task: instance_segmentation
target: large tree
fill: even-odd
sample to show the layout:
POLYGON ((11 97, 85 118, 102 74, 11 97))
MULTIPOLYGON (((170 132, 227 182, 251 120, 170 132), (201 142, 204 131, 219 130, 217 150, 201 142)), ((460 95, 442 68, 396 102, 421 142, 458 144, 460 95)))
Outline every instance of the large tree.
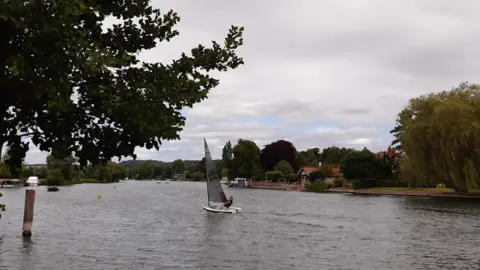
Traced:
MULTIPOLYGON (((432 185, 443 183, 462 192, 467 192, 480 186, 480 85, 463 83, 449 91, 445 91, 413 98, 399 115, 404 117, 403 122, 403 132, 398 134, 402 149, 406 156, 406 160, 401 164, 408 169, 408 175, 414 175, 414 182, 416 186, 423 185, 432 185)), ((411 184, 413 179, 407 179, 411 184)))
POLYGON ((334 146, 331 147, 323 148, 321 156, 322 158, 321 162, 324 164, 329 164, 336 165, 340 163, 348 154, 354 152, 354 149, 348 148, 341 148, 334 146))
POLYGON ((43 151, 53 152, 59 158, 68 156, 73 152, 81 164, 105 162, 113 157, 134 156, 135 146, 158 149, 163 140, 178 139, 185 121, 180 112, 184 107, 190 107, 206 98, 210 90, 220 83, 208 73, 212 71, 225 71, 236 68, 244 62, 235 52, 242 43, 243 27, 232 26, 222 45, 215 42, 209 47, 200 45, 169 63, 149 63, 138 60, 139 52, 153 48, 161 42, 168 42, 180 33, 173 27, 181 20, 177 13, 170 11, 163 13, 152 7, 149 0, 126 1, 120 0, 68 0, 56 1, 50 0, 28 1, 3 1, 0 10, 0 27, 2 37, 0 41, 0 148, 6 143, 9 147, 10 164, 19 168, 29 146, 22 138, 31 135, 32 142, 43 151), (102 28, 105 18, 113 17, 117 20, 110 29, 102 28))
POLYGON ((274 170, 274 168, 280 161, 284 160, 288 162, 292 167, 296 171, 299 167, 297 163, 297 153, 296 149, 292 143, 288 141, 283 140, 279 140, 268 144, 261 150, 261 162, 262 166, 265 171, 270 171, 274 170))
POLYGON ((233 147, 233 153, 234 157, 231 163, 231 168, 229 168, 229 177, 232 178, 236 177, 253 178, 253 177, 257 178, 263 175, 261 168, 260 161, 260 151, 257 145, 253 141, 247 140, 239 139, 237 144, 233 147))
POLYGON ((401 142, 401 139, 404 133, 405 129, 405 125, 407 121, 413 117, 412 112, 412 111, 407 108, 406 108, 400 112, 397 117, 395 126, 390 132, 394 137, 393 142, 392 140, 392 145, 395 149, 398 155, 402 155, 403 153, 401 142))
POLYGON ((76 160, 73 156, 68 156, 60 159, 56 158, 52 155, 48 155, 46 159, 47 165, 47 169, 51 170, 55 169, 59 169, 63 175, 63 179, 68 181, 72 180, 74 172, 74 167, 76 160))
POLYGON ((172 169, 175 174, 183 174, 185 171, 185 165, 183 160, 179 159, 178 159, 172 162, 172 169))
POLYGON ((228 169, 228 167, 230 163, 233 158, 233 151, 232 146, 230 141, 228 141, 225 145, 222 150, 222 159, 224 164, 228 169))
POLYGON ((373 180, 378 179, 383 180, 385 166, 380 159, 376 158, 373 153, 367 150, 361 151, 353 151, 348 154, 342 161, 342 168, 344 176, 347 179, 369 180, 373 180))
POLYGON ((138 174, 137 179, 145 180, 146 179, 151 179, 154 175, 155 171, 153 162, 150 160, 146 160, 148 161, 143 161, 138 168, 138 174))

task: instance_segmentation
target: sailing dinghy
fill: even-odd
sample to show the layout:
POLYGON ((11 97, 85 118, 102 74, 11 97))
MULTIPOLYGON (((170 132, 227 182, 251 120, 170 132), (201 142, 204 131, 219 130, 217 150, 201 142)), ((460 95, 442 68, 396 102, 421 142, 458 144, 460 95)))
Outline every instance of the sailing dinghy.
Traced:
POLYGON ((206 141, 204 138, 205 154, 206 169, 207 181, 207 186, 208 206, 203 206, 203 209, 210 212, 223 213, 237 213, 241 211, 241 208, 234 207, 230 207, 227 209, 219 209, 220 206, 210 205, 211 202, 221 203, 225 203, 227 200, 225 193, 220 182, 220 180, 216 171, 216 167, 212 160, 211 155, 206 141))

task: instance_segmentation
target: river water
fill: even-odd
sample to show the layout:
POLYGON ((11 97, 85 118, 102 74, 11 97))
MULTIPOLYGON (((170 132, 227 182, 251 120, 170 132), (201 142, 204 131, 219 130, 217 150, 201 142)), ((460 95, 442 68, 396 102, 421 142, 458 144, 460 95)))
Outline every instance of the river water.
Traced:
POLYGON ((158 184, 154 182, 136 182, 108 184, 86 184, 60 188, 60 192, 46 192, 44 187, 37 187, 33 235, 30 240, 22 239, 21 234, 25 189, 1 189, 4 196, 0 201, 7 204, 7 210, 0 221, 0 235, 4 235, 0 250, 0 269, 219 269, 430 269, 480 269, 480 202, 400 197, 368 197, 338 194, 323 194, 226 188, 227 195, 234 195, 234 205, 242 208, 242 213, 230 215, 208 213, 202 210, 206 197, 205 183, 174 182, 158 184))

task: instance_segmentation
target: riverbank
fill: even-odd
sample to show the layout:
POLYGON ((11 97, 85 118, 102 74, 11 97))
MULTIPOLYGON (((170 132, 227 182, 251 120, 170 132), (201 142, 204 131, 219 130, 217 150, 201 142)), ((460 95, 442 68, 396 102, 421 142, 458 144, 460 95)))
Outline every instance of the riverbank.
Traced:
MULTIPOLYGON (((69 186, 79 184, 83 184, 90 183, 99 184, 104 183, 94 179, 90 179, 87 178, 83 179, 77 179, 70 181, 63 181, 63 184, 57 186, 69 186)), ((39 179, 39 185, 42 186, 47 186, 48 184, 47 180, 45 179, 39 179)))
POLYGON ((298 184, 278 183, 263 182, 257 181, 259 182, 252 182, 249 184, 249 188, 258 189, 268 189, 272 190, 295 191, 299 190, 299 189, 303 190, 303 188, 298 184))
POLYGON ((467 193, 467 194, 455 192, 453 189, 441 188, 401 188, 393 187, 389 188, 381 187, 383 188, 378 188, 360 189, 356 190, 344 188, 331 188, 326 192, 337 193, 348 193, 358 195, 374 195, 379 196, 383 195, 398 196, 407 196, 430 197, 457 198, 477 199, 480 200, 480 193, 478 192, 467 193))

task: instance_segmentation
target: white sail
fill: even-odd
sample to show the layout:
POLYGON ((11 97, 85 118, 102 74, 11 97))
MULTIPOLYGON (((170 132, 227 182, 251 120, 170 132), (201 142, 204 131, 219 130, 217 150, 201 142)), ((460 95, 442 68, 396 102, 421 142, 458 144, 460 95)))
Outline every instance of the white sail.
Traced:
POLYGON ((212 159, 206 140, 204 139, 205 152, 206 172, 207 184, 208 200, 214 202, 224 203, 227 199, 219 179, 216 169, 216 167, 212 159))

